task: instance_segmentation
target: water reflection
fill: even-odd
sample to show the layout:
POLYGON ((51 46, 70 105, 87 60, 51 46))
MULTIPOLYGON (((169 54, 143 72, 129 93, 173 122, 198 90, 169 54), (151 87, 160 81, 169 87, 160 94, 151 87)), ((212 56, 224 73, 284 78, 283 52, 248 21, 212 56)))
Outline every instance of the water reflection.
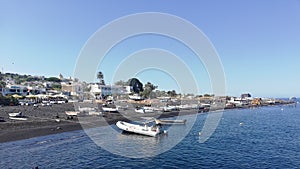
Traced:
MULTIPOLYGON (((114 125, 102 127, 87 129, 85 131, 96 144, 106 150, 112 153, 132 158, 140 158, 151 157, 157 155, 166 151, 170 149, 180 142, 183 139, 193 126, 195 118, 194 115, 185 116, 184 115, 184 119, 187 119, 187 123, 184 125, 177 125, 163 126, 162 130, 168 130, 168 134, 162 134, 156 137, 150 137, 142 135, 134 134, 130 133, 126 133, 119 129, 114 125)), ((178 117, 175 119, 179 119, 183 117, 178 117)))

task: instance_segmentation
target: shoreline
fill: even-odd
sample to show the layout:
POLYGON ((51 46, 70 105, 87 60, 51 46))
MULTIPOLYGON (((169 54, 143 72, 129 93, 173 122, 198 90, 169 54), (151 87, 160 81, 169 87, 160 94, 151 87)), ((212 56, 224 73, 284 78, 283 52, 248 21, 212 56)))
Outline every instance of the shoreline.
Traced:
MULTIPOLYGON (((54 134, 79 130, 83 130, 83 126, 79 122, 87 120, 88 123, 84 123, 84 127, 88 127, 90 128, 103 126, 115 124, 118 121, 131 121, 122 115, 126 116, 124 112, 120 113, 108 113, 103 117, 99 116, 95 116, 77 117, 71 120, 67 120, 67 116, 65 114, 63 110, 70 110, 73 105, 69 103, 68 105, 54 105, 51 109, 52 112, 45 112, 42 114, 43 109, 37 112, 31 107, 24 107, 19 106, 15 107, 14 106, 8 107, 1 107, 2 110, 0 115, 3 117, 4 112, 9 111, 6 109, 32 109, 30 115, 31 116, 24 114, 30 119, 27 121, 16 121, 8 119, 8 117, 4 117, 6 122, 0 122, 0 143, 22 140, 36 137, 49 135, 54 134), (61 116, 60 122, 55 122, 55 116, 57 115, 61 116), (40 116, 47 116, 47 118, 43 117, 43 120, 40 116), (37 113, 39 115, 34 115, 37 113)), ((195 114, 195 111, 173 111, 173 112, 138 114, 130 115, 130 118, 136 119, 140 119, 143 117, 152 117, 161 118, 174 117, 180 115, 184 115, 195 114)), ((128 113, 132 111, 128 111, 128 113)))
MULTIPOLYGON (((39 109, 35 109, 31 107, 18 106, 16 107, 13 106, 9 107, 1 107, 0 117, 8 112, 9 110, 16 109, 26 110, 28 114, 29 120, 27 121, 18 121, 8 120, 7 116, 6 119, 5 117, 6 122, 0 122, 0 143, 22 140, 27 139, 54 134, 79 130, 83 130, 83 128, 79 121, 81 122, 86 120, 87 123, 84 124, 84 128, 88 127, 90 128, 104 126, 114 124, 118 121, 123 121, 140 120, 144 117, 166 118, 171 117, 194 114, 198 114, 204 113, 193 110, 186 110, 167 112, 159 112, 142 114, 138 113, 136 114, 132 114, 132 111, 126 111, 118 113, 107 113, 104 117, 100 116, 90 116, 78 117, 68 121, 64 112, 65 111, 74 111, 74 105, 70 103, 66 104, 60 105, 55 105, 52 107, 43 107, 39 109), (60 122, 55 121, 55 116, 60 116, 60 122), (130 120, 126 118, 126 113, 130 118, 130 120)), ((214 112, 211 109, 210 112, 214 112)))

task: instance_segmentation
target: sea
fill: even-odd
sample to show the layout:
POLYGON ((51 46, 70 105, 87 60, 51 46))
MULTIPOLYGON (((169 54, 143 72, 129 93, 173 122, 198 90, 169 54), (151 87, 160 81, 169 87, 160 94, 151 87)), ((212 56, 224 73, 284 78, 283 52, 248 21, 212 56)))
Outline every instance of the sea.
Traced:
MULTIPOLYGON (((2 143, 0 145, 0 169, 11 168, 87 168, 201 168, 260 168, 300 168, 300 104, 295 105, 289 105, 271 106, 248 109, 239 109, 225 110, 222 115, 215 130, 206 141, 200 141, 202 136, 201 131, 208 117, 209 113, 203 113, 193 117, 194 121, 190 128, 184 125, 170 126, 166 130, 170 129, 167 134, 163 134, 157 138, 125 133, 117 129, 115 125, 108 126, 91 129, 87 131, 82 130, 39 137, 24 140, 2 143), (176 135, 184 136, 179 141, 172 142, 176 135), (95 137, 96 133, 101 133, 99 138, 95 137), (172 146, 166 148, 167 144, 172 146), (109 133, 112 128, 113 132, 109 133), (130 150, 133 154, 128 153, 130 150), (132 155, 136 152, 136 156, 132 155)), ((182 116, 181 118, 188 119, 189 124, 191 116, 182 116)))

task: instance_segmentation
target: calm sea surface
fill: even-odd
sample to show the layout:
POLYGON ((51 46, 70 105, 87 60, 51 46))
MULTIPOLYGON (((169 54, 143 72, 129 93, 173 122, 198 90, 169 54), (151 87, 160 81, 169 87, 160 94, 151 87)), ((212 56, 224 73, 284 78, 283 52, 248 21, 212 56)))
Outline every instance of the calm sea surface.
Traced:
MULTIPOLYGON (((252 109, 228 110, 224 112, 218 127, 212 136, 204 143, 199 143, 199 133, 208 114, 199 114, 195 124, 187 136, 178 144, 170 150, 153 157, 143 158, 129 158, 113 154, 96 145, 83 131, 77 131, 40 137, 24 140, 0 144, 0 168, 32 168, 37 166, 40 168, 136 168, 140 167, 147 168, 300 168, 300 106, 298 103, 297 107, 289 106, 274 106, 252 109)), ((146 138, 156 140, 154 144, 162 144, 167 136, 163 136, 159 138, 146 138)), ((144 136, 123 134, 119 133, 123 137, 142 137, 144 136)), ((133 145, 137 149, 143 149, 144 144, 133 145)), ((178 132, 180 132, 180 126, 178 126, 178 132)))

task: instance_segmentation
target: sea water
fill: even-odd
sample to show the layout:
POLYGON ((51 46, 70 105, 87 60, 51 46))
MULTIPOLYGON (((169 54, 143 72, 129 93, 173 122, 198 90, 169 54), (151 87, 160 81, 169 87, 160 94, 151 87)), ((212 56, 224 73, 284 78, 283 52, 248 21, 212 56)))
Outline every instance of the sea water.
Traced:
MULTIPOLYGON (((204 143, 199 142, 199 134, 208 114, 198 114, 197 118, 194 125, 185 138, 181 140, 178 144, 169 150, 159 154, 143 158, 131 158, 120 155, 114 154, 99 146, 82 130, 51 135, 0 144, 0 168, 32 168, 36 167, 43 168, 136 168, 140 167, 147 168, 300 168, 300 105, 296 106, 286 105, 284 106, 272 106, 249 109, 237 109, 224 111, 218 127, 210 138, 204 143)), ((169 141, 173 133, 169 133, 170 136, 163 136, 156 138, 121 133, 113 124, 112 126, 120 137, 141 140, 146 143, 150 141, 157 146, 162 145, 169 141)), ((144 150, 147 144, 132 144, 133 148, 139 150, 144 150)), ((176 130, 179 134, 184 131, 185 126, 177 126, 176 130)), ((94 129, 99 131, 111 126, 94 129)))

